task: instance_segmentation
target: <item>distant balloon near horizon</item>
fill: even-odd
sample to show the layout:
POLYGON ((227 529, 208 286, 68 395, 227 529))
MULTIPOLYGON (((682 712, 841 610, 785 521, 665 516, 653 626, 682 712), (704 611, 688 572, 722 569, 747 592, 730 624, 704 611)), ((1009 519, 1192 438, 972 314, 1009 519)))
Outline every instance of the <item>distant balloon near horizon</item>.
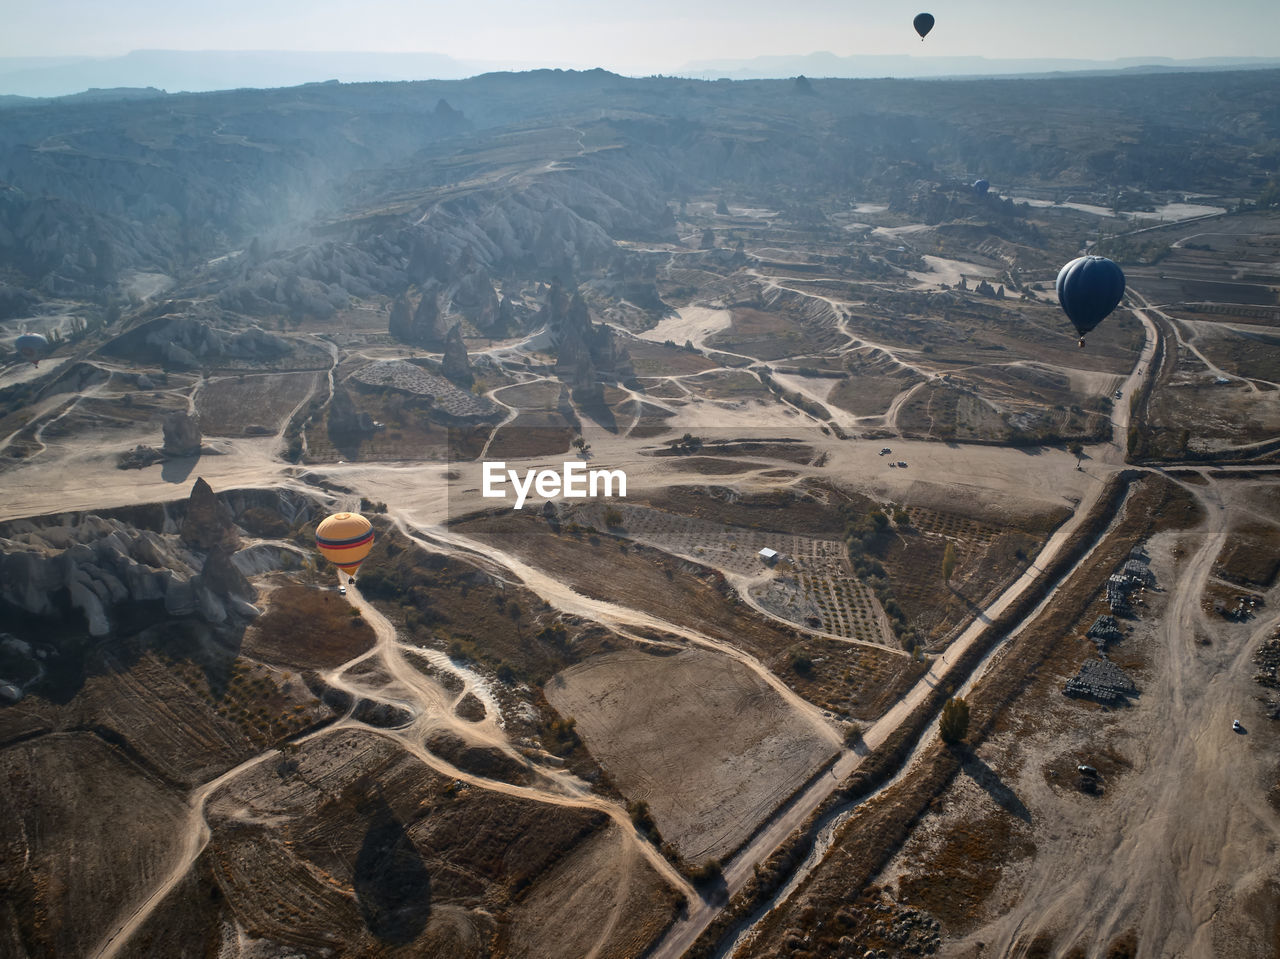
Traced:
POLYGON ((924 39, 934 26, 935 19, 930 13, 920 13, 913 19, 913 26, 923 42, 924 39))
POLYGON ((986 196, 990 187, 989 181, 985 179, 979 179, 973 183, 973 191, 979 196, 986 196))
POLYGON ((1061 307, 1079 334, 1079 347, 1085 346, 1085 335, 1098 326, 1116 307, 1124 295, 1126 283, 1124 273, 1116 263, 1105 257, 1090 255, 1074 259, 1061 268, 1056 281, 1056 290, 1061 307))
POLYGON ((374 534, 370 521, 358 513, 340 512, 326 517, 318 526, 316 532, 316 546, 324 557, 348 575, 349 582, 354 582, 355 574, 372 549, 374 534))
POLYGON ((49 342, 43 335, 35 333, 27 333, 18 337, 15 343, 15 349, 21 357, 37 368, 40 359, 47 355, 49 348, 49 342))

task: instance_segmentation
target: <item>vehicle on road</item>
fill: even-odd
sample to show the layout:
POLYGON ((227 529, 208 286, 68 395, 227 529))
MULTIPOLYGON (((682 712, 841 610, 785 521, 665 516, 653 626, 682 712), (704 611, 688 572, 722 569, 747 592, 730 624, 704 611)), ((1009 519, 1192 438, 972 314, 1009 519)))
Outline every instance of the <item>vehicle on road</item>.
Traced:
POLYGON ((890 447, 885 447, 880 450, 879 455, 883 456, 891 453, 892 451, 890 447))
POLYGON ((899 460, 896 465, 900 468, 906 468, 908 464, 904 461, 899 460))
POLYGON ((338 588, 340 595, 346 595, 347 590, 345 585, 340 585, 338 588))

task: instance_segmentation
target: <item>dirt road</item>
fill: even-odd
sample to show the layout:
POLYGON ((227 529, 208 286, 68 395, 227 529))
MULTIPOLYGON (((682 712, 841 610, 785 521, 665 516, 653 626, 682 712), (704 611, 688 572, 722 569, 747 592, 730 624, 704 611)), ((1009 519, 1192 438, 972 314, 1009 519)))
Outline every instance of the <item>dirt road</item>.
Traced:
POLYGON ((1157 630, 1155 671, 1137 704, 1120 718, 1133 769, 1107 785, 1106 815, 1082 817, 1056 797, 1040 776, 1022 775, 1018 790, 1034 813, 1053 809, 1059 821, 1038 831, 1036 856, 1020 898, 1008 912, 969 935, 967 942, 985 941, 992 955, 1021 954, 1017 947, 1042 933, 1094 955, 1102 954, 1117 936, 1134 930, 1145 955, 1211 959, 1225 955, 1266 954, 1227 942, 1246 921, 1246 903, 1266 901, 1271 882, 1280 871, 1274 827, 1275 817, 1258 785, 1262 757, 1251 754, 1248 735, 1232 732, 1231 720, 1249 714, 1240 692, 1251 688, 1252 654, 1259 640, 1280 625, 1280 616, 1273 616, 1234 641, 1220 624, 1208 622, 1199 605, 1214 561, 1227 538, 1230 510, 1222 507, 1219 491, 1212 485, 1201 493, 1207 516, 1193 552, 1182 565, 1157 630))

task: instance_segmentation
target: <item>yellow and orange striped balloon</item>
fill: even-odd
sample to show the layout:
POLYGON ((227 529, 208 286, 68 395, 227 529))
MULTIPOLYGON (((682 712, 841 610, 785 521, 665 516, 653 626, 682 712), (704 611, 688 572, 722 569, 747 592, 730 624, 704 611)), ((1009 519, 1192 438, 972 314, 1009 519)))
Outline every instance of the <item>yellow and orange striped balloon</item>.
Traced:
POLYGON ((374 533, 370 521, 358 513, 340 512, 327 517, 318 525, 316 533, 316 544, 322 555, 352 578, 361 564, 368 555, 374 542, 374 533))

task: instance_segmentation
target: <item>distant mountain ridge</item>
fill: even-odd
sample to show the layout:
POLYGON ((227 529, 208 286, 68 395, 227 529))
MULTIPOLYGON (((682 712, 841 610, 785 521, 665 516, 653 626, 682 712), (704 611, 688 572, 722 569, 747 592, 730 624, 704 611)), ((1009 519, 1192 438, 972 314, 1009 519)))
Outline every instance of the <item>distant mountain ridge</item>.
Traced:
POLYGON ((690 62, 677 75, 703 79, 777 79, 796 76, 843 78, 950 78, 964 76, 1040 75, 1070 72, 1141 72, 1149 70, 1228 70, 1273 68, 1280 65, 1280 58, 1250 57, 1213 57, 1189 59, 1154 57, 1132 57, 1109 60, 1057 58, 989 58, 980 56, 922 57, 907 55, 863 55, 839 56, 825 51, 802 55, 764 56, 740 60, 711 60, 690 62))
MULTIPOLYGON (((530 62, 462 60, 438 53, 141 50, 114 57, 0 57, 0 106, 10 97, 53 98, 93 91, 108 92, 151 88, 172 93, 251 88, 279 88, 326 81, 359 82, 463 79, 490 72, 552 67, 583 69, 590 64, 550 64, 530 62)), ((1110 60, 1030 58, 999 59, 976 56, 942 57, 899 55, 838 56, 827 51, 808 54, 696 61, 674 71, 674 75, 698 79, 779 79, 800 75, 836 78, 932 78, 974 76, 1042 75, 1066 72, 1136 72, 1162 70, 1231 70, 1280 67, 1280 57, 1216 57, 1192 59, 1137 57, 1110 60)))
POLYGON ((58 97, 93 89, 140 88, 155 87, 168 92, 195 92, 247 88, 277 88, 335 79, 346 82, 366 82, 432 79, 461 79, 497 69, 526 69, 544 64, 464 61, 438 53, 263 51, 198 51, 138 50, 119 57, 67 58, 0 58, 0 93, 38 98, 58 97))

